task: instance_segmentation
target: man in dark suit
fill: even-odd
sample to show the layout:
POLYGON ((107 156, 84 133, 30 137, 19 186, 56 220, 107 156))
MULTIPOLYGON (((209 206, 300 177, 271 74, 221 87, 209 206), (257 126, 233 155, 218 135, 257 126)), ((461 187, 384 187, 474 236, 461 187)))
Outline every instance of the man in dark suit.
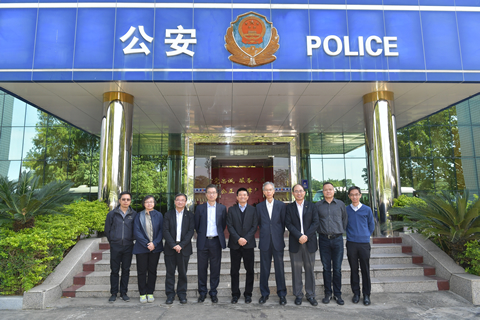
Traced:
POLYGON ((187 199, 186 194, 180 193, 175 196, 175 209, 167 211, 165 214, 163 228, 163 234, 165 241, 165 245, 164 249, 165 253, 164 257, 166 268, 165 292, 167 297, 166 304, 172 304, 175 297, 175 270, 178 270, 177 294, 181 304, 187 303, 187 271, 189 259, 192 252, 192 246, 191 242, 194 232, 194 214, 185 208, 187 199))
POLYGON ((298 184, 293 187, 293 193, 295 201, 287 206, 286 213, 286 226, 289 231, 289 248, 292 271, 292 287, 293 293, 296 297, 295 302, 296 305, 301 305, 303 296, 302 265, 305 271, 305 285, 306 297, 312 306, 319 305, 315 298, 315 278, 314 274, 315 256, 317 249, 316 229, 318 228, 319 222, 318 213, 315 206, 310 202, 304 200, 305 195, 305 191, 302 185, 298 184))
POLYGON ((208 291, 213 303, 218 303, 217 292, 217 288, 219 283, 221 262, 222 249, 226 249, 224 230, 226 226, 226 208, 223 204, 216 203, 218 193, 215 185, 211 184, 206 187, 207 203, 202 204, 197 207, 194 217, 195 223, 195 227, 197 234, 197 257, 198 279, 198 289, 199 295, 198 302, 203 302, 208 291), (207 270, 210 263, 210 291, 207 290, 207 270))
POLYGON ((228 244, 230 249, 231 269, 231 274, 232 304, 237 303, 241 293, 239 287, 239 271, 242 258, 244 262, 244 266, 246 270, 246 278, 244 295, 245 299, 245 303, 251 303, 254 280, 254 248, 256 247, 255 234, 258 223, 255 208, 247 204, 249 196, 247 189, 243 188, 237 189, 237 198, 238 204, 229 208, 227 216, 227 227, 230 234, 228 244))
POLYGON ((285 244, 284 240, 285 224, 285 205, 282 201, 274 200, 275 187, 272 182, 265 182, 263 186, 263 191, 266 201, 260 203, 256 206, 258 221, 260 228, 259 246, 260 252, 260 285, 261 297, 258 303, 263 304, 268 300, 270 292, 268 281, 270 273, 272 257, 274 261, 275 275, 277 290, 277 294, 280 299, 280 305, 286 305, 286 288, 284 268, 284 252, 285 244))

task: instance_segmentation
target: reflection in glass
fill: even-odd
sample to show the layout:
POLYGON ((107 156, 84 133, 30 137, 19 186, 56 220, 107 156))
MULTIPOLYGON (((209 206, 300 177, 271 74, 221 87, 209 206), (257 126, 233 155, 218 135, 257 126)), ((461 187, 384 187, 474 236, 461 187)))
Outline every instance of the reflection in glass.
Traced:
POLYGON ((345 159, 346 177, 347 177, 346 184, 347 188, 355 185, 359 187, 363 190, 368 190, 368 175, 367 170, 366 163, 365 159, 345 159))
POLYGON ((430 130, 432 145, 432 157, 453 157, 453 144, 451 128, 450 126, 431 126, 430 130))
POLYGON ((1 127, 0 146, 0 160, 22 160, 22 147, 23 143, 24 127, 1 127))
POLYGON ((21 168, 21 161, 0 161, 0 175, 5 176, 6 176, 11 180, 18 180, 19 176, 21 172, 20 170, 21 168))
POLYGON ((433 162, 431 158, 412 158, 412 169, 413 185, 414 189, 419 190, 433 190, 434 186, 434 179, 433 162))
POLYGON ((2 126, 24 126, 25 120, 26 103, 16 98, 10 96, 6 96, 5 101, 4 108, 3 121, 2 126))
MULTIPOLYGON (((435 184, 435 190, 456 190, 455 175, 456 175, 455 168, 455 164, 452 158, 434 158, 433 162, 434 166, 435 184)), ((463 175, 463 171, 458 174, 463 175)))
MULTIPOLYGON (((43 119, 47 119, 48 115, 42 111, 32 106, 27 104, 26 111, 25 127, 26 126, 35 126, 39 124, 42 120, 43 119)), ((47 126, 46 122, 44 125, 47 126)))

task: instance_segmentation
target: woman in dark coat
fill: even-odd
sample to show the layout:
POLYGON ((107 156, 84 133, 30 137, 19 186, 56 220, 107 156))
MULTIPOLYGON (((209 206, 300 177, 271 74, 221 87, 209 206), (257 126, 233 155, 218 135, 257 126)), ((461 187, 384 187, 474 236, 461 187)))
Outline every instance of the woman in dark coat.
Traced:
POLYGON ((154 298, 153 294, 155 287, 157 272, 157 267, 161 252, 163 251, 162 235, 163 223, 163 214, 154 209, 156 202, 153 196, 149 195, 144 198, 142 204, 145 209, 137 214, 134 223, 134 236, 136 241, 133 250, 133 254, 136 254, 138 281, 138 286, 140 294, 140 303, 153 302, 154 298))

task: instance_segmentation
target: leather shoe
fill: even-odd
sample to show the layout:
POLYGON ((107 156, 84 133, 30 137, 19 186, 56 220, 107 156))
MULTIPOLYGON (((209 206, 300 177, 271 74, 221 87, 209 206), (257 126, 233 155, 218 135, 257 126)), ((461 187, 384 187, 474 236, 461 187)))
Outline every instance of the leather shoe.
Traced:
POLYGON ((369 295, 364 295, 364 297, 363 302, 365 306, 367 306, 371 304, 370 298, 369 295))
POLYGON ((206 297, 205 295, 200 295, 198 298, 198 302, 201 303, 203 303, 206 297))
POLYGON ((239 297, 233 296, 231 300, 232 305, 233 304, 236 304, 238 302, 238 298, 239 297))
POLYGON ((218 301, 218 299, 216 295, 215 296, 211 296, 211 299, 212 303, 217 303, 218 301))
POLYGON ((295 305, 301 305, 302 303, 302 297, 296 297, 295 300, 295 305))
POLYGON ((334 296, 334 298, 337 302, 338 305, 344 305, 344 300, 340 297, 342 296, 334 296))
POLYGON ((167 297, 166 304, 172 304, 174 300, 174 297, 167 297))
POLYGON ((352 297, 352 301, 355 305, 356 304, 359 302, 360 298, 361 297, 357 294, 354 294, 353 299, 352 297))
POLYGON ((187 303, 187 299, 183 297, 184 298, 180 298, 180 303, 182 304, 186 304, 187 303))
POLYGON ((329 303, 332 298, 332 296, 330 295, 324 295, 326 296, 322 299, 322 303, 327 304, 329 303))
POLYGON ((117 295, 116 294, 112 294, 110 298, 109 297, 109 302, 115 302, 116 300, 117 295))
POLYGON ((287 301, 285 296, 284 296, 280 297, 280 299, 279 304, 282 305, 286 305, 287 301))
POLYGON ((318 304, 318 303, 314 297, 309 297, 311 298, 307 298, 307 299, 310 303, 312 306, 317 306, 318 304))
POLYGON ((248 304, 252 302, 252 300, 251 296, 246 296, 245 299, 245 303, 248 304))
POLYGON ((259 300, 259 304, 265 304, 269 297, 270 296, 261 296, 261 298, 259 300))

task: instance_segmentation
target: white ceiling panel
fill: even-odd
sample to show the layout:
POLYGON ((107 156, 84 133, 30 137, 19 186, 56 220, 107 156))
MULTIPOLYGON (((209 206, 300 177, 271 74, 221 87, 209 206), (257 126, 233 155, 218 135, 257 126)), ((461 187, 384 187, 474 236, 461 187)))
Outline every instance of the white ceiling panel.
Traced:
POLYGON ((271 84, 269 83, 233 83, 233 95, 236 96, 266 96, 269 90, 271 84))
POLYGON ((303 93, 303 95, 309 96, 322 95, 328 96, 329 95, 336 95, 347 83, 343 82, 331 83, 325 83, 321 82, 323 83, 310 83, 303 93))
POLYGON ((56 83, 0 83, 0 86, 31 103, 77 126, 95 134, 99 134, 103 103, 103 93, 110 91, 122 91, 133 95, 135 103, 134 116, 134 132, 231 132, 281 132, 285 133, 298 132, 363 132, 363 95, 378 89, 388 90, 394 92, 397 123, 400 127, 424 117, 480 92, 480 84, 426 83, 341 82, 335 83, 171 83, 135 82, 56 83))
POLYGON ((284 96, 288 95, 301 96, 304 92, 306 88, 308 85, 308 83, 272 83, 268 92, 268 95, 271 96, 277 95, 284 96))

